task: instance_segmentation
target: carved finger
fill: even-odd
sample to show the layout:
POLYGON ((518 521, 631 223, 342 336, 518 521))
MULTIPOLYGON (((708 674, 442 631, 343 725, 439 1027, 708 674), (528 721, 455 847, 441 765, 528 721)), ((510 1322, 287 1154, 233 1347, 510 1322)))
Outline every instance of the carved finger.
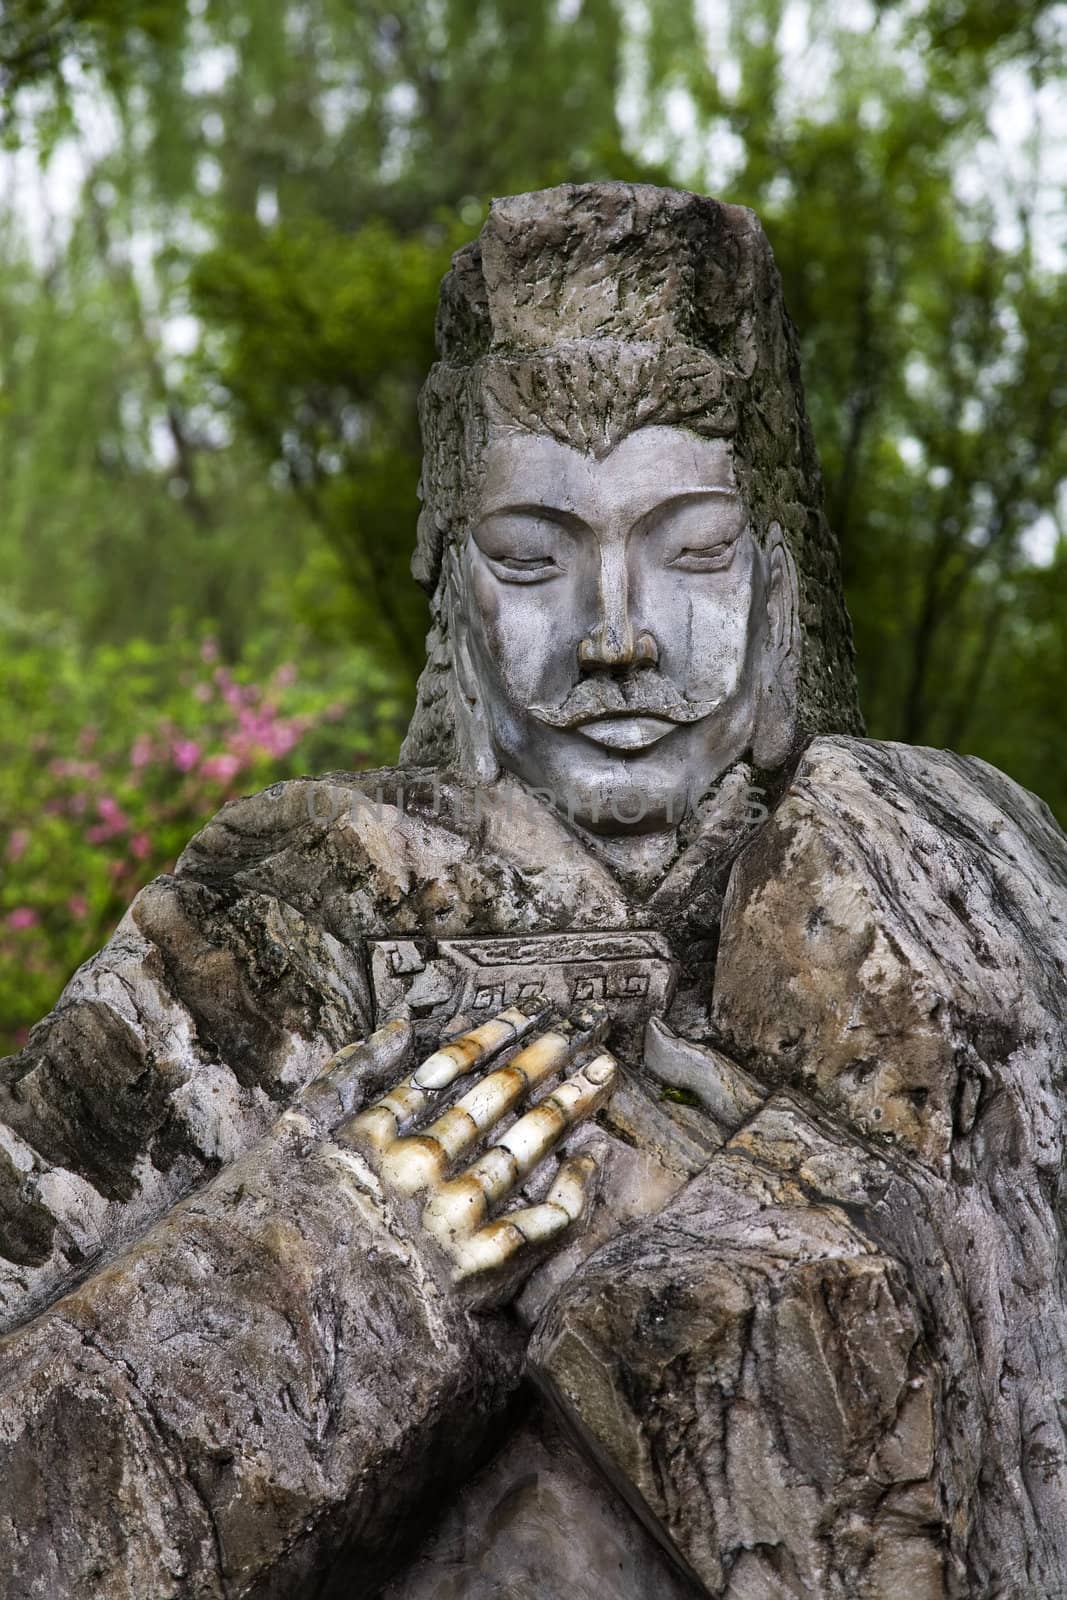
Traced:
POLYGON ((484 1024, 459 1036, 429 1056, 414 1074, 413 1082, 421 1088, 437 1090, 448 1085, 501 1048, 522 1036, 532 1028, 538 1019, 536 1014, 529 1014, 517 1008, 508 1008, 484 1024))
POLYGON ((380 1153, 389 1149, 401 1134, 431 1103, 435 1094, 480 1063, 488 1059, 532 1030, 543 1016, 543 1012, 527 1013, 518 1008, 508 1008, 478 1027, 462 1035, 428 1057, 411 1076, 348 1123, 343 1131, 345 1137, 380 1153))
POLYGON ((410 1054, 413 1037, 411 1027, 406 1021, 398 1020, 386 1024, 367 1037, 336 1052, 294 1098, 293 1108, 324 1128, 351 1114, 364 1096, 364 1087, 369 1081, 373 1092, 388 1075, 402 1068, 410 1054))
POLYGON ((381 1166, 382 1177, 400 1192, 413 1195, 442 1181, 451 1165, 470 1150, 531 1088, 564 1068, 579 1051, 595 1043, 606 1029, 607 1017, 602 1011, 592 1009, 539 1035, 503 1066, 482 1079, 421 1133, 393 1141, 385 1151, 381 1166))
POLYGON ((537 1205, 517 1210, 479 1229, 469 1236, 455 1241, 452 1251, 456 1264, 454 1277, 457 1282, 476 1276, 497 1274, 523 1250, 539 1253, 538 1248, 554 1242, 582 1216, 598 1167, 596 1159, 590 1154, 574 1156, 563 1164, 545 1200, 537 1205))
POLYGON ((599 1055, 532 1108, 462 1174, 441 1186, 423 1211, 422 1225, 449 1249, 484 1225, 492 1205, 514 1190, 578 1121, 595 1113, 609 1098, 617 1077, 617 1062, 606 1052, 599 1055))

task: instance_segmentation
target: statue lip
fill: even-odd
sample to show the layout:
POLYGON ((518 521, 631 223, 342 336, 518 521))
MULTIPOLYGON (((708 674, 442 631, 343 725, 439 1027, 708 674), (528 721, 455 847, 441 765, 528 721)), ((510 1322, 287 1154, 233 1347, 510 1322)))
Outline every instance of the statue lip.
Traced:
POLYGON ((623 750, 638 750, 646 748, 657 742, 681 724, 676 721, 659 715, 638 715, 616 712, 610 712, 582 722, 574 730, 586 738, 607 748, 623 750))
POLYGON ((688 699, 669 681, 644 669, 639 680, 633 677, 626 681, 582 681, 558 704, 532 704, 528 710, 538 720, 555 729, 585 732, 588 725, 639 721, 649 724, 667 724, 660 736, 675 725, 691 724, 702 720, 716 709, 721 700, 688 699))

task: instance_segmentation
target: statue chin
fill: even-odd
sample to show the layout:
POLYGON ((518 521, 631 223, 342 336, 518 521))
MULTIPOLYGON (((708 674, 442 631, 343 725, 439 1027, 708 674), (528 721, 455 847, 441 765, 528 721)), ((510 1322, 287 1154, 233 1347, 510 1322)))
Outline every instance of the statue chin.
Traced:
POLYGON ((673 833, 752 743, 747 724, 745 732, 730 731, 709 748, 708 730, 697 725, 641 730, 621 726, 610 730, 611 741, 646 736, 635 750, 621 742, 606 744, 583 736, 584 730, 553 731, 508 748, 496 747, 494 765, 513 774, 565 820, 597 838, 631 839, 673 833))
POLYGON ((534 709, 519 707, 506 695, 497 692, 485 672, 476 699, 455 696, 462 769, 477 781, 490 781, 502 771, 512 774, 566 822, 599 840, 674 835, 726 773, 762 743, 760 701, 747 678, 705 715, 682 720, 669 714, 598 714, 569 727, 554 726, 534 709))

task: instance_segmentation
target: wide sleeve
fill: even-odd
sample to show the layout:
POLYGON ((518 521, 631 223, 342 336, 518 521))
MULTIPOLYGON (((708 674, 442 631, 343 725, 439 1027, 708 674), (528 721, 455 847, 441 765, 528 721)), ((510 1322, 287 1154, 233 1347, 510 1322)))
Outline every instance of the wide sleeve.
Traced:
POLYGON ((0 1561, 11 1600, 107 1594, 116 1600, 291 1595, 341 1569, 345 1594, 371 1594, 406 1538, 415 1506, 460 1482, 518 1381, 523 1345, 508 1317, 474 1316, 453 1296, 357 1155, 333 1138, 302 1091, 332 1055, 374 1027, 362 937, 379 890, 361 828, 311 814, 301 782, 228 806, 187 849, 176 870, 140 893, 110 943, 78 972, 21 1053, 4 1064, 0 1086, 0 1561))
POLYGON ((0 1561, 6 1600, 79 1600, 93 1593, 120 1600, 206 1600, 210 1597, 336 1593, 370 1597, 417 1535, 419 1507, 439 1499, 462 1481, 519 1379, 523 1344, 509 1318, 474 1316, 450 1290, 442 1270, 358 1154, 301 1103, 284 1114, 250 1150, 35 1319, 0 1340, 0 1561))
POLYGON ((254 888, 221 876, 214 882, 189 872, 160 878, 140 892, 109 943, 73 976, 53 1012, 33 1029, 24 1051, 0 1064, 0 1329, 15 1326, 256 1141, 299 1086, 338 1048, 365 1033, 373 1021, 359 934, 343 942, 326 930, 311 910, 272 884, 268 870, 254 888))

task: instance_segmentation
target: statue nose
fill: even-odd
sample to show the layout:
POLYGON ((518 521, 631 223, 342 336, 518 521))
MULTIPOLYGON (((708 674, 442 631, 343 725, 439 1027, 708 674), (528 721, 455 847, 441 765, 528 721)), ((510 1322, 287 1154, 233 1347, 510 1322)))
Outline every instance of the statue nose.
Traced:
POLYGON ((660 657, 657 644, 651 632, 643 631, 635 635, 629 623, 621 632, 611 628, 600 622, 578 645, 578 663, 585 671, 598 669, 618 671, 639 666, 656 666, 660 657))
POLYGON ((658 645, 649 631, 635 632, 630 612, 629 597, 629 581, 624 547, 610 548, 601 551, 598 591, 599 604, 597 621, 578 645, 578 665, 583 670, 624 671, 641 665, 656 666, 659 658, 658 645))

